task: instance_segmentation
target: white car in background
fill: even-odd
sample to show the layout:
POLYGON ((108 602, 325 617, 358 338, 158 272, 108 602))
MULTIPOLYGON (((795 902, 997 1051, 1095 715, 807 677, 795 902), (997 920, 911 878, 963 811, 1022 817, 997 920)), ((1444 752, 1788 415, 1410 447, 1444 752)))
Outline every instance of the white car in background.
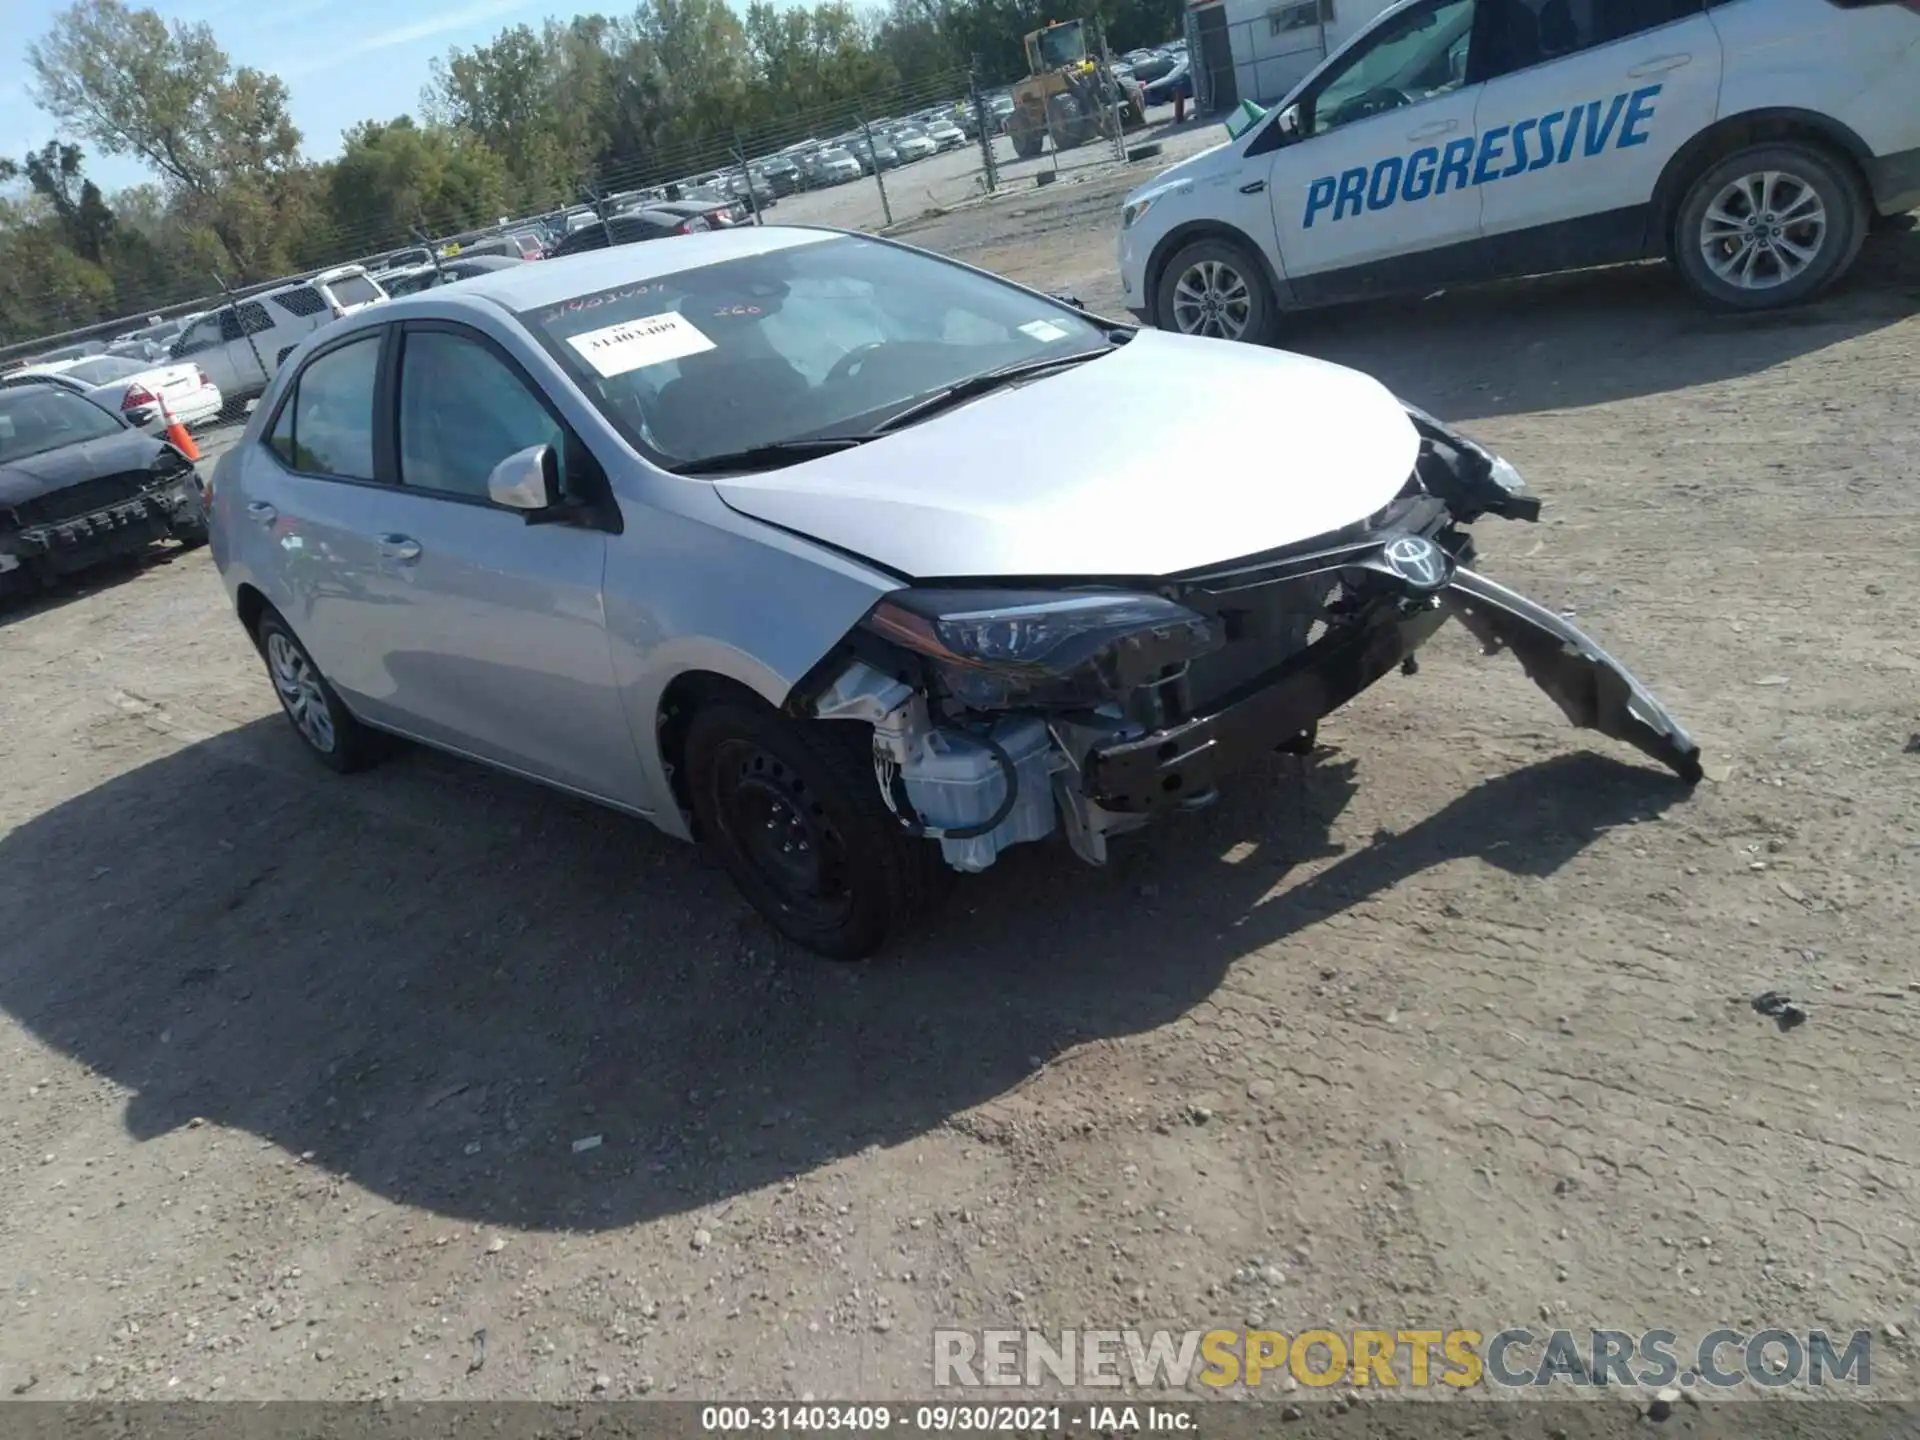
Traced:
POLYGON ((1156 326, 1193 334, 1271 342, 1283 310, 1664 256, 1698 297, 1731 310, 1761 310, 1805 300, 1839 278, 1854 261, 1875 212, 1890 217, 1920 204, 1920 3, 1910 0, 1645 0, 1632 4, 1570 4, 1568 0, 1408 0, 1385 11, 1237 138, 1178 164, 1127 197, 1121 214, 1120 265, 1126 306, 1156 326))
POLYGON ((190 362, 154 363, 120 356, 104 355, 27 367, 11 372, 0 383, 9 387, 32 383, 49 383, 82 395, 118 415, 136 428, 156 435, 165 432, 171 417, 190 428, 213 421, 225 404, 222 392, 202 368, 190 362))
POLYGON ((902 126, 891 131, 886 140, 899 157, 901 163, 907 163, 928 157, 936 153, 939 147, 924 131, 915 126, 902 126))
POLYGON ((934 120, 927 125, 925 133, 941 152, 960 147, 966 143, 966 133, 951 119, 943 118, 934 120))
POLYGON ((169 355, 174 361, 193 361, 218 387, 228 403, 237 404, 261 395, 282 361, 314 330, 388 298, 378 282, 360 265, 343 266, 230 303, 202 317, 175 341, 169 355))

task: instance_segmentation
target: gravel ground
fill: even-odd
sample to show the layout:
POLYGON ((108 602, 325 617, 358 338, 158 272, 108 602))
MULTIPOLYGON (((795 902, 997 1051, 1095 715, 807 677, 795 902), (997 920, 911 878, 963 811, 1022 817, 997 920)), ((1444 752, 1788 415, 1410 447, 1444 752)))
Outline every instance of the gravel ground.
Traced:
MULTIPOLYGON (((1301 319, 1289 343, 1363 368, 1506 452, 1549 503, 1539 527, 1481 524, 1484 569, 1588 624, 1705 740, 1711 779, 1690 796, 1623 748, 1568 729, 1513 665, 1443 632, 1416 678, 1385 681, 1323 728, 1321 754, 1274 760, 1213 809, 1128 841, 1103 873, 1052 847, 1010 855, 883 964, 837 969, 791 954, 692 852, 612 814, 422 751, 345 780, 302 756, 201 552, 155 559, 0 615, 0 1265, 0 1390, 43 1397, 898 1397, 927 1391, 933 1326, 1385 1325, 1867 1328, 1879 1394, 1911 1394, 1916 1305, 1919 743, 1912 613, 1920 590, 1920 234, 1877 235, 1845 289, 1794 314, 1736 321, 1702 315, 1660 268, 1630 268, 1301 319), (1784 1032, 1749 1004, 1767 988, 1791 992, 1811 1018, 1784 1032)), ((1117 311, 1111 224, 1127 172, 1091 165, 1064 184, 926 218, 910 239, 1117 311)), ((1161 416, 1060 416, 1063 450, 1080 424, 1180 424, 1174 399, 1161 416)), ((1249 468, 1287 463, 1284 433, 1249 468)))

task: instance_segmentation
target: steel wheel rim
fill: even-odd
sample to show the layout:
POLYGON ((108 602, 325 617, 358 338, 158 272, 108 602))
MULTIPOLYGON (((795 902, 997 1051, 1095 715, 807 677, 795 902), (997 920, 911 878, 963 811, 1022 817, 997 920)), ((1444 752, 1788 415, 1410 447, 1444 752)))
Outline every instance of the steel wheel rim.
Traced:
POLYGON ((320 753, 333 753, 337 740, 328 703, 321 687, 318 673, 290 639, 277 632, 269 635, 267 642, 268 667, 281 703, 303 738, 320 753))
POLYGON ((1701 221, 1699 240, 1702 256, 1710 271, 1723 282, 1745 291, 1764 291, 1786 285, 1803 276, 1822 254, 1830 227, 1826 207, 1814 186, 1799 175, 1781 171, 1763 171, 1743 175, 1725 185, 1709 205, 1701 221))
POLYGON ((714 810, 733 849, 762 882, 782 910, 824 929, 844 922, 854 909, 845 841, 823 805, 795 770, 763 747, 741 739, 724 743, 714 757, 714 810))
POLYGON ((1218 260, 1201 260, 1187 267, 1175 281, 1172 309, 1176 326, 1181 333, 1233 340, 1243 337, 1251 323, 1253 302, 1250 285, 1234 266, 1218 260))

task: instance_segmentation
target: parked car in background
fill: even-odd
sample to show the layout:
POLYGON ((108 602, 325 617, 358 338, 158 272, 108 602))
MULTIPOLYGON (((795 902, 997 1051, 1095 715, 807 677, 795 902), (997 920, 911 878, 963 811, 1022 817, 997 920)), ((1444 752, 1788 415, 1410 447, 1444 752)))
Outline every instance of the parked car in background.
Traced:
POLYGON ((150 361, 164 359, 172 342, 200 315, 196 313, 142 328, 114 338, 106 347, 106 354, 150 361))
POLYGON ((916 126, 901 126, 891 130, 888 135, 888 142, 899 156, 901 163, 910 163, 930 156, 938 152, 939 146, 922 130, 916 126))
POLYGON ((943 152, 963 146, 969 137, 955 120, 948 118, 940 118, 932 121, 926 126, 925 134, 935 145, 939 151, 943 152))
POLYGON ((231 407, 259 396, 286 356, 315 329, 387 298, 385 291, 361 266, 341 267, 228 304, 196 321, 170 346, 169 355, 172 360, 192 360, 208 375, 231 407))
POLYGON ((0 387, 0 588, 29 591, 108 559, 140 552, 157 540, 171 538, 189 546, 203 543, 208 535, 207 511, 195 467, 172 445, 131 426, 118 415, 61 385, 39 383, 0 387))
POLYGON ((1188 63, 1183 55, 1166 72, 1143 87, 1144 103, 1150 106, 1169 104, 1181 99, 1191 101, 1194 96, 1193 80, 1188 63))
POLYGON ((201 367, 191 362, 154 362, 117 356, 105 355, 26 367, 0 378, 0 387, 43 382, 80 394, 123 418, 134 427, 153 434, 165 433, 170 418, 190 427, 209 423, 220 415, 224 402, 219 388, 201 367))
POLYGON ((414 294, 443 284, 447 284, 527 263, 515 257, 498 255, 460 256, 437 263, 415 267, 409 270, 384 274, 381 278, 382 286, 390 298, 405 294, 414 294))
POLYGON ((85 341, 54 349, 29 358, 23 364, 41 365, 107 353, 107 344, 97 341, 85 341))
POLYGON ((860 178, 866 171, 860 160, 846 149, 838 146, 828 146, 814 153, 805 164, 805 171, 812 186, 829 186, 860 178))
POLYGON ((524 260, 537 260, 543 258, 547 251, 547 243, 544 237, 531 229, 514 231, 508 237, 517 250, 517 258, 524 260))
POLYGON ((705 232, 712 228, 704 215, 687 215, 652 209, 612 216, 606 223, 583 228, 571 235, 557 247, 550 258, 559 259, 604 248, 705 232))
POLYGON ((776 196, 790 195, 800 188, 801 182, 799 169, 792 159, 784 155, 776 155, 760 163, 760 172, 765 185, 776 196))

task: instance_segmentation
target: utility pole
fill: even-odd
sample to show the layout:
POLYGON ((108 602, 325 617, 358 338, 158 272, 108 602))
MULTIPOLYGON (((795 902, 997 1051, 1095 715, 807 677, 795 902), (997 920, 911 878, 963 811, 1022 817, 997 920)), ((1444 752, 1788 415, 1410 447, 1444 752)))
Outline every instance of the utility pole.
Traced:
POLYGON ((886 226, 890 229, 894 222, 889 199, 882 173, 882 167, 875 150, 873 136, 870 124, 862 118, 859 122, 866 141, 868 157, 873 165, 873 172, 880 194, 886 226))
POLYGON ((248 343, 264 382, 270 382, 272 377, 265 364, 251 330, 247 328, 244 317, 238 307, 238 300, 235 293, 218 270, 214 269, 211 273, 227 299, 227 305, 234 317, 235 323, 248 343))
POLYGON ((747 196, 749 211, 755 225, 763 225, 763 220, 753 182, 753 178, 746 159, 745 150, 737 126, 732 130, 734 143, 732 147, 732 153, 738 165, 747 196))

